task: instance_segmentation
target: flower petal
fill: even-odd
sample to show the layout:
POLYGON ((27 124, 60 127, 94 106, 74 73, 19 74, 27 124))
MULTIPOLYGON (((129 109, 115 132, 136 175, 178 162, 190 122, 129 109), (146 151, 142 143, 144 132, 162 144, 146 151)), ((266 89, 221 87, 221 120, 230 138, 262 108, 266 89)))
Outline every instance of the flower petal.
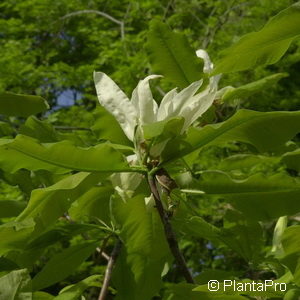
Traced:
POLYGON ((213 67, 213 63, 212 63, 208 54, 205 50, 201 49, 199 49, 196 51, 196 55, 204 60, 204 65, 203 72, 206 73, 210 73, 212 71, 213 67))
POLYGON ((172 104, 173 99, 177 94, 177 88, 175 88, 171 90, 166 94, 165 94, 162 100, 158 109, 157 117, 157 121, 160 121, 166 119, 170 112, 172 104))
POLYGON ((139 121, 140 124, 147 124, 152 123, 156 121, 156 117, 158 106, 154 99, 153 98, 151 90, 149 84, 149 80, 151 80, 156 78, 163 77, 160 75, 152 75, 148 76, 139 82, 137 86, 134 90, 132 94, 132 103, 138 113, 139 121))
POLYGON ((171 108, 172 106, 171 112, 169 108, 169 111, 168 118, 180 115, 181 111, 188 105, 189 101, 199 89, 202 84, 203 80, 199 80, 199 81, 194 82, 184 89, 174 97, 171 103, 171 108))
POLYGON ((135 128, 137 124, 137 113, 135 108, 123 91, 122 91, 114 81, 104 73, 100 72, 94 72, 94 80, 98 98, 100 104, 114 116, 120 125, 127 137, 131 140, 133 140, 135 128))

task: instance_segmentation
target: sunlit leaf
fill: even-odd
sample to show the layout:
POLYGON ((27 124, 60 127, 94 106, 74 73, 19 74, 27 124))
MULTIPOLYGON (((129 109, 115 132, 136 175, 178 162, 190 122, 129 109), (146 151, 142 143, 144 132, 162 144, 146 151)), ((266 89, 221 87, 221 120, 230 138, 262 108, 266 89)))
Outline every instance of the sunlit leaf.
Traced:
POLYGON ((272 64, 277 62, 282 57, 289 47, 291 43, 296 37, 300 35, 300 3, 298 2, 282 11, 268 21, 268 22, 260 31, 247 34, 241 38, 238 42, 224 51, 223 56, 216 64, 216 68, 213 74, 234 72, 244 70, 265 64, 272 64))

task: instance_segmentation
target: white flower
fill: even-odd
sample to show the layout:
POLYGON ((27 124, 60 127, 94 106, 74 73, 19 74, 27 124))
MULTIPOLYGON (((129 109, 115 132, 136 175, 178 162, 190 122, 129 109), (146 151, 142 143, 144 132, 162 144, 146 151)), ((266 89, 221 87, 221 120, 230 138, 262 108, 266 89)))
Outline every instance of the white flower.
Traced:
MULTIPOLYGON (((163 98, 159 106, 153 98, 149 83, 150 80, 160 77, 160 75, 151 75, 140 81, 132 94, 131 101, 112 79, 109 78, 105 73, 99 72, 94 72, 94 79, 98 98, 101 105, 103 106, 116 118, 127 137, 133 142, 136 125, 139 126, 165 120, 179 116, 183 117, 185 121, 182 129, 182 133, 211 106, 215 98, 219 76, 215 76, 210 78, 208 86, 201 92, 197 93, 203 82, 203 80, 196 81, 178 93, 177 94, 176 88, 168 92, 163 98)), ((207 73, 211 71, 213 67, 208 55, 205 51, 200 49, 195 53, 200 57, 204 59, 204 72, 207 73)))

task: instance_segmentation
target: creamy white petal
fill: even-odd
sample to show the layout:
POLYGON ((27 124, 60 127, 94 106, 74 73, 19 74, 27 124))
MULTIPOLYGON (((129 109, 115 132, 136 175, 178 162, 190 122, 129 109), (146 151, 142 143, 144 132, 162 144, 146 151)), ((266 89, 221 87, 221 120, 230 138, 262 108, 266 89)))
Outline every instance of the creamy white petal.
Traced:
POLYGON ((194 82, 184 89, 174 97, 171 103, 172 107, 172 111, 169 111, 168 118, 180 115, 180 112, 186 107, 189 100, 196 93, 200 87, 203 81, 199 79, 199 81, 194 82))
POLYGON ((175 89, 170 90, 163 98, 158 109, 157 117, 157 121, 160 121, 165 119, 168 115, 172 108, 172 102, 174 98, 177 94, 177 88, 173 88, 175 89))
POLYGON ((182 111, 180 115, 184 117, 185 121, 184 125, 181 132, 182 133, 194 122, 210 108, 213 103, 214 100, 216 95, 216 91, 211 91, 213 92, 208 93, 204 96, 199 95, 195 95, 193 98, 193 102, 182 111))
POLYGON ((156 121, 156 116, 158 107, 157 104, 153 98, 151 90, 149 84, 149 80, 151 80, 156 78, 163 77, 160 75, 152 75, 148 76, 139 82, 137 86, 134 90, 132 94, 132 98, 131 100, 138 113, 139 121, 140 124, 147 124, 152 123, 156 121))
POLYGON ((196 54, 198 57, 203 59, 204 61, 204 65, 203 72, 206 73, 210 73, 212 71, 213 67, 213 63, 212 63, 208 54, 205 50, 201 49, 198 49, 196 52, 196 54))
POLYGON ((132 141, 134 136, 134 131, 137 124, 137 113, 135 108, 131 102, 125 94, 111 78, 102 72, 94 72, 94 80, 97 94, 100 104, 114 116, 120 125, 127 137, 132 141))

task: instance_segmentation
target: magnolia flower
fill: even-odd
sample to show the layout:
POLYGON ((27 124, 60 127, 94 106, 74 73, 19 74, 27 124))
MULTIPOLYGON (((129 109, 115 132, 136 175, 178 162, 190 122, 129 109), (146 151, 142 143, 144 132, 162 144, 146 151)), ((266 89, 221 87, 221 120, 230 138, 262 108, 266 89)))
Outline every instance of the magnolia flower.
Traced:
MULTIPOLYGON (((102 72, 94 72, 94 78, 97 94, 100 104, 114 116, 120 125, 129 140, 133 141, 136 128, 138 126, 142 127, 144 125, 166 120, 179 116, 184 118, 184 124, 181 133, 182 133, 211 106, 215 98, 219 76, 210 77, 209 83, 205 89, 199 93, 197 92, 203 83, 203 80, 196 81, 178 93, 176 88, 165 94, 159 106, 153 98, 149 83, 150 80, 161 77, 161 75, 151 75, 140 81, 132 94, 131 101, 112 79, 102 72)), ((204 60, 204 73, 211 72, 213 66, 208 55, 204 50, 200 49, 195 53, 204 60)))

